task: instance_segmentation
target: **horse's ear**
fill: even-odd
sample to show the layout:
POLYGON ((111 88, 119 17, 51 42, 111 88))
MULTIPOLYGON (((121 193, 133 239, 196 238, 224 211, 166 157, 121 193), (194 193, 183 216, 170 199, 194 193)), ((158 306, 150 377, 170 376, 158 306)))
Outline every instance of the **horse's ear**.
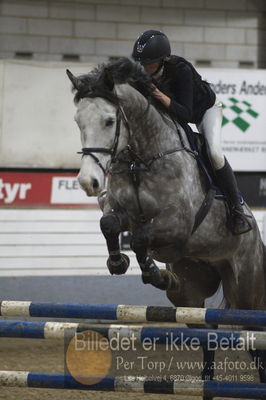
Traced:
POLYGON ((114 80, 111 71, 107 69, 104 69, 102 76, 102 79, 105 86, 111 91, 114 89, 114 80))
POLYGON ((79 90, 81 85, 81 81, 71 73, 71 71, 67 69, 66 72, 68 76, 68 77, 72 83, 74 88, 77 90, 79 90))

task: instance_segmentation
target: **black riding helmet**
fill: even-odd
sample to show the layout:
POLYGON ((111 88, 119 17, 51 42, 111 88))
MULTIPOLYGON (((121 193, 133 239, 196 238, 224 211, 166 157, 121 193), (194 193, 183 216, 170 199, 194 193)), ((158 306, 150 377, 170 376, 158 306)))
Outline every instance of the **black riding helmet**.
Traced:
POLYGON ((154 30, 148 30, 141 34, 136 41, 134 45, 132 56, 134 60, 140 62, 143 66, 151 64, 159 61, 163 59, 171 54, 171 49, 169 41, 166 35, 160 31, 154 30))

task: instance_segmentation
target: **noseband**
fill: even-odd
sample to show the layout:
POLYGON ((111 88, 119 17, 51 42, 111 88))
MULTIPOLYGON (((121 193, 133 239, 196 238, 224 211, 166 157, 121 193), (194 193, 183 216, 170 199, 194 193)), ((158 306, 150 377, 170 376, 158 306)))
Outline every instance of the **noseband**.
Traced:
POLYGON ((121 114, 120 107, 119 107, 116 112, 116 122, 115 135, 114 140, 112 145, 109 149, 105 147, 83 147, 80 152, 79 150, 77 154, 82 154, 82 156, 89 156, 93 158, 94 160, 99 166, 105 175, 106 171, 98 157, 93 154, 94 153, 110 154, 111 156, 111 161, 114 156, 116 152, 118 144, 120 134, 121 118, 121 114))

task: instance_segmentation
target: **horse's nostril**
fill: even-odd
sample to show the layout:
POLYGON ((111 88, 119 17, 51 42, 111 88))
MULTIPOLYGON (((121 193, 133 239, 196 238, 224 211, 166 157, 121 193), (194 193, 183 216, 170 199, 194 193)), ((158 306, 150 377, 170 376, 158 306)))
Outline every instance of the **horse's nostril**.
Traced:
POLYGON ((97 179, 93 179, 92 181, 92 185, 94 189, 98 189, 99 188, 99 184, 97 179))

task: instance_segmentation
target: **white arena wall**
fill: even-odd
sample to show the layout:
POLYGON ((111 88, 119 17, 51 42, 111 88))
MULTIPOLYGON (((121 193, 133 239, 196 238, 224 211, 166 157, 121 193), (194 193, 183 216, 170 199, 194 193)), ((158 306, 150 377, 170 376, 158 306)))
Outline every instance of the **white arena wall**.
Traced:
POLYGON ((61 61, 65 59, 73 59, 83 62, 101 62, 113 57, 128 55, 137 36, 146 29, 161 29, 168 35, 172 43, 173 52, 185 57, 196 64, 222 68, 230 67, 235 68, 241 67, 262 68, 266 66, 265 45, 265 18, 266 4, 264 0, 110 0, 0 0, 0 58, 30 58, 37 60, 61 61))
POLYGON ((74 120, 75 108, 71 91, 71 84, 66 74, 66 68, 70 68, 74 74, 86 73, 92 68, 94 64, 78 64, 29 61, 9 60, 0 60, 0 166, 59 168, 78 168, 80 164, 80 157, 77 153, 80 148, 80 142, 79 131, 74 120))
MULTIPOLYGON (((108 303, 166 305, 170 304, 163 292, 141 282, 140 271, 133 252, 124 250, 130 259, 130 267, 125 276, 110 276, 106 266, 108 254, 104 238, 100 231, 99 222, 101 211, 95 208, 90 210, 56 209, 0 209, 0 299, 47 301, 74 301, 92 303, 108 303)), ((256 210, 254 214, 257 220, 264 241, 266 244, 266 212, 256 210)), ((219 306, 220 294, 213 301, 212 306, 219 306)), ((157 263, 161 268, 164 265, 157 263)))
MULTIPOLYGON (((57 168, 78 168, 80 164, 80 155, 76 154, 80 147, 80 137, 78 128, 74 120, 75 109, 70 82, 66 75, 66 67, 76 75, 87 73, 96 64, 7 60, 0 60, 0 167, 57 168)), ((222 135, 224 152, 235 171, 266 171, 266 141, 264 131, 266 124, 265 104, 266 94, 266 70, 257 70, 202 68, 199 71, 204 79, 213 84, 218 97, 224 104, 224 115, 227 119, 227 123, 223 126, 222 135)))

